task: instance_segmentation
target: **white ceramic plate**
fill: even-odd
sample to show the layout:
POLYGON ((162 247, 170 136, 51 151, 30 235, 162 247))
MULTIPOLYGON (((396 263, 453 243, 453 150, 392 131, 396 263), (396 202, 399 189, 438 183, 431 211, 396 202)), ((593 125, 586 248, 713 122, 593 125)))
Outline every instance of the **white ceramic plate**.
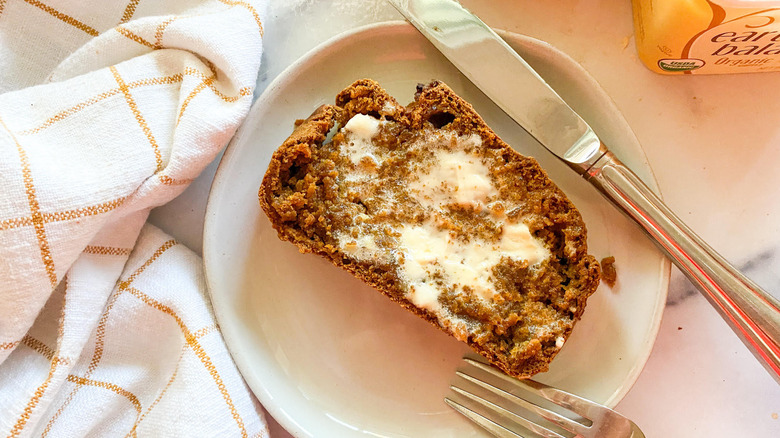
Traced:
MULTIPOLYGON (((549 371, 537 378, 613 407, 631 387, 648 357, 657 332, 666 295, 670 266, 640 231, 577 175, 550 155, 470 83, 415 30, 405 23, 389 23, 362 28, 324 43, 281 74, 261 96, 222 159, 209 198, 204 235, 204 260, 215 313, 234 359, 250 387, 273 416, 295 436, 382 437, 481 437, 484 433, 443 404, 448 385, 467 347, 392 303, 382 295, 317 256, 299 254, 293 245, 279 241, 257 203, 257 190, 273 151, 290 134, 295 119, 307 117, 318 105, 332 102, 337 92, 363 76, 375 79, 402 103, 411 102, 416 84, 436 78, 445 82, 474 106, 499 136, 522 153, 536 157, 580 209, 588 226, 590 252, 598 257, 616 256, 619 278, 616 288, 601 287, 590 299, 584 317, 549 371)), ((503 36, 580 112, 607 144, 653 187, 655 183, 639 143, 614 105, 597 84, 576 62, 547 44, 507 32, 503 36)))

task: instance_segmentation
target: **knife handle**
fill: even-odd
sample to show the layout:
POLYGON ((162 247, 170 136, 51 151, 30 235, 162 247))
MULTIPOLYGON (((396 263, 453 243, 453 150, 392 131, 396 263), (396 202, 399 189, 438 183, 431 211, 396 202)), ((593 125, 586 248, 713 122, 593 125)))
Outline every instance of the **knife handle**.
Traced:
POLYGON ((673 213, 641 180, 602 144, 603 156, 582 175, 640 225, 653 239, 658 246, 704 295, 775 379, 780 384, 780 302, 742 274, 700 238, 673 213))

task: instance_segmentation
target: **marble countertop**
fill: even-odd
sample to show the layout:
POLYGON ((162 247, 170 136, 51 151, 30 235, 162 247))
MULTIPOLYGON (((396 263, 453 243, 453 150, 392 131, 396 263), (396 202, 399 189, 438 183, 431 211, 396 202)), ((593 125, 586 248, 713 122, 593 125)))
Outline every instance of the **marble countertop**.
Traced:
MULTIPOLYGON (((461 2, 491 26, 544 40, 573 57, 601 84, 623 113, 644 148, 666 202, 693 229, 723 255, 775 296, 780 296, 780 171, 780 73, 704 76, 663 76, 650 72, 639 62, 634 44, 630 1, 624 0, 561 0, 549 3, 527 0, 465 0, 461 2)), ((655 347, 639 379, 617 409, 635 421, 649 437, 780 437, 780 386, 764 370, 694 287, 673 267, 667 304, 655 347)), ((272 2, 265 25, 264 57, 256 94, 260 94, 280 72, 319 43, 346 30, 366 24, 403 18, 382 0, 289 0, 272 2)), ((206 200, 217 161, 176 200, 152 212, 151 221, 199 253, 206 200)), ((291 436, 270 418, 273 438, 291 436)))

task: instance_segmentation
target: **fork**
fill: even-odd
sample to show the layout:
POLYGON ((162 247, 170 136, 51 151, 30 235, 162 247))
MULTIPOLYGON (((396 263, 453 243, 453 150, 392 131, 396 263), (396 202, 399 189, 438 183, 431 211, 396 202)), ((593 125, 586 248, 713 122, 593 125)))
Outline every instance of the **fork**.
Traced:
POLYGON ((521 380, 513 378, 487 364, 469 357, 464 357, 467 366, 456 370, 456 380, 450 387, 455 397, 446 396, 444 402, 498 438, 529 438, 533 437, 558 438, 644 438, 644 434, 633 422, 613 410, 578 396, 529 379, 521 380), (560 407, 577 415, 559 413, 560 407))

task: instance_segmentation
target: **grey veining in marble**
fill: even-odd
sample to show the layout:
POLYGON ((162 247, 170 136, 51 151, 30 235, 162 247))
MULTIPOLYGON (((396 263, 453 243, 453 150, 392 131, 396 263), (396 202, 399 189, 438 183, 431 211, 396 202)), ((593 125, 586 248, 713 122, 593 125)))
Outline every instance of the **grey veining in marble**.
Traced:
MULTIPOLYGON (((769 293, 776 297, 780 297, 780 273, 777 268, 780 264, 780 248, 771 247, 757 253, 746 261, 735 265, 739 270, 769 293)), ((666 303, 668 307, 679 305, 691 297, 700 294, 692 283, 683 277, 675 277, 670 283, 668 295, 666 303)))

